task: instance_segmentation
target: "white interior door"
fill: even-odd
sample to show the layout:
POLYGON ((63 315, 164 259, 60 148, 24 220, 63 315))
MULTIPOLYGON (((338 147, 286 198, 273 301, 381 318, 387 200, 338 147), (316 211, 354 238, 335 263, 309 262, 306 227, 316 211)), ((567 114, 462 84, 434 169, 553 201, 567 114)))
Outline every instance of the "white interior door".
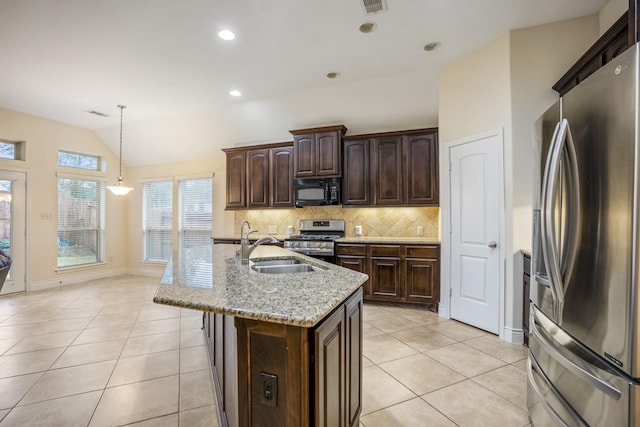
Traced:
POLYGON ((12 265, 8 276, 1 291, 0 295, 25 291, 26 247, 26 172, 0 171, 0 247, 12 256, 12 265))
POLYGON ((450 313, 452 318, 496 334, 499 332, 500 307, 500 243, 502 192, 500 149, 502 143, 500 134, 494 134, 449 147, 450 167, 450 177, 451 285, 450 313))

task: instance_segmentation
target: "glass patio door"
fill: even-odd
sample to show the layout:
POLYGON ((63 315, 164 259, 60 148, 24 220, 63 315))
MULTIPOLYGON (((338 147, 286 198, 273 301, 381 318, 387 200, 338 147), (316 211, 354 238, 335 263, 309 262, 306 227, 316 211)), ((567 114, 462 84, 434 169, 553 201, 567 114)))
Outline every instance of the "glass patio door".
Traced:
POLYGON ((0 249, 9 253, 12 259, 12 266, 2 289, 0 295, 18 292, 23 292, 27 289, 25 284, 26 252, 26 172, 0 171, 0 249))

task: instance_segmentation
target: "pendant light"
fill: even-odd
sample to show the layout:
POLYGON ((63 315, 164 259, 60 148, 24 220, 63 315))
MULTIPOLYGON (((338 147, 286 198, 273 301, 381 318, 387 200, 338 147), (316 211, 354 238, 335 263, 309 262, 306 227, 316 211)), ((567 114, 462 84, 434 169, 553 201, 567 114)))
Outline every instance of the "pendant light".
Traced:
POLYGON ((120 142, 119 165, 119 175, 117 179, 117 184, 106 187, 114 194, 119 196, 123 195, 127 195, 134 188, 121 185, 123 184, 122 171, 122 144, 123 112, 125 105, 118 105, 117 107, 121 109, 120 118, 120 142))

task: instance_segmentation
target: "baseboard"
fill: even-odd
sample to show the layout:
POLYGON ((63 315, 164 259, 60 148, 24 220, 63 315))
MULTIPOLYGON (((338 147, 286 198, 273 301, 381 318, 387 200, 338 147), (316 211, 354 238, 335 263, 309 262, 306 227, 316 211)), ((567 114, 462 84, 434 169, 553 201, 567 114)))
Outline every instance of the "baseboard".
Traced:
POLYGON ((505 327, 503 330, 503 335, 502 340, 515 344, 522 344, 524 341, 524 334, 522 329, 517 329, 505 327))
POLYGON ((81 272, 79 271, 75 273, 66 273, 63 277, 41 281, 35 281, 28 283, 27 288, 28 292, 41 290, 61 287, 69 285, 76 284, 98 279, 123 275, 126 274, 126 269, 122 268, 123 269, 113 269, 87 272, 86 270, 81 272))
POLYGON ((127 268, 126 273, 132 275, 152 277, 156 277, 159 279, 161 278, 165 269, 165 265, 160 268, 155 267, 145 267, 127 268))

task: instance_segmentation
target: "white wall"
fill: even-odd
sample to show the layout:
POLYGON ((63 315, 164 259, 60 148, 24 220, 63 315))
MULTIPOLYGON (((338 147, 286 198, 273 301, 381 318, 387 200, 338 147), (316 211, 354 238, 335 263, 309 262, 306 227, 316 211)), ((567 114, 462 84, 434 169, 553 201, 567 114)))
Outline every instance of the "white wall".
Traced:
POLYGON ((82 173, 80 169, 57 167, 57 154, 59 149, 64 149, 102 156, 107 166, 107 171, 93 174, 107 179, 109 184, 115 182, 118 172, 118 158, 90 131, 61 123, 0 108, 0 138, 19 141, 26 141, 26 161, 18 161, 0 159, 0 168, 17 168, 28 173, 27 216, 27 290, 63 285, 89 279, 124 273, 127 261, 127 223, 125 219, 127 200, 108 193, 106 197, 106 239, 105 243, 106 259, 112 260, 104 265, 57 271, 57 172, 82 173), (42 219, 42 213, 51 214, 52 220, 42 219))
MULTIPOLYGON (((505 283, 504 330, 501 336, 517 339, 521 324, 522 291, 521 282, 520 249, 530 249, 532 176, 531 153, 531 139, 534 120, 558 97, 550 88, 599 36, 597 15, 512 32, 450 65, 439 77, 439 125, 441 164, 441 193, 449 191, 446 187, 448 168, 444 162, 446 146, 453 141, 501 128, 504 132, 505 228, 505 283)), ((449 284, 448 235, 443 233, 442 295, 448 295, 449 284)), ((442 209, 443 223, 448 212, 443 204, 442 209)))

